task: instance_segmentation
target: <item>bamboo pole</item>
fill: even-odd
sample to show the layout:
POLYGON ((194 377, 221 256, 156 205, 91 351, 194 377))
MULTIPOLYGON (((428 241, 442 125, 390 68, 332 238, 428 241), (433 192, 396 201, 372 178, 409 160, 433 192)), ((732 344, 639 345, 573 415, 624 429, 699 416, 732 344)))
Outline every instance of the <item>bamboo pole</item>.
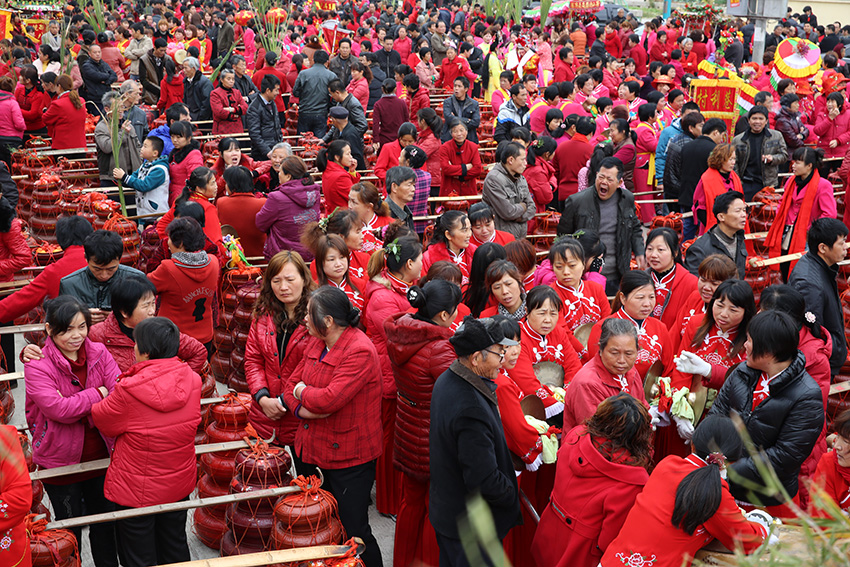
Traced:
MULTIPOLYGON (((30 473, 31 480, 41 480, 51 478, 56 478, 78 473, 105 470, 109 467, 110 458, 106 458, 93 461, 53 468, 34 471, 30 473)), ((200 455, 212 453, 238 450, 251 447, 246 441, 234 441, 230 442, 199 445, 195 446, 195 454, 200 455)))
POLYGON ((29 332, 33 332, 44 331, 45 327, 44 323, 38 323, 36 324, 14 325, 12 326, 0 327, 0 335, 24 333, 29 332))
POLYGON ((764 267, 798 260, 802 257, 803 253, 794 253, 791 254, 775 257, 762 260, 753 258, 749 260, 750 265, 754 267, 764 267))
POLYGON ((17 380, 24 380, 24 373, 22 370, 21 372, 17 372, 0 375, 0 382, 7 382, 17 380))
MULTIPOLYGON (((329 558, 345 557, 350 551, 350 547, 345 545, 328 545, 280 550, 274 550, 249 554, 198 560, 167 565, 162 567, 261 567, 276 564, 295 564, 329 558)), ((364 544, 360 538, 353 538, 357 546, 357 553, 360 554, 364 544)))
POLYGON ((266 498, 275 498, 286 495, 301 492, 301 488, 297 486, 283 487, 252 491, 215 497, 188 500, 146 507, 125 509, 113 512, 77 517, 48 523, 46 529, 69 529, 83 527, 95 524, 148 516, 161 513, 182 511, 211 506, 256 500, 266 498))
POLYGON ((760 238, 764 238, 766 237, 768 233, 766 232, 758 232, 754 233, 751 233, 745 234, 745 240, 756 240, 760 238))
POLYGON ((427 198, 429 203, 453 202, 468 201, 477 201, 482 199, 483 195, 477 194, 479 195, 457 196, 431 197, 427 198))
POLYGON ((828 395, 834 395, 840 393, 847 392, 845 391, 850 391, 850 380, 845 382, 837 383, 830 386, 828 395))

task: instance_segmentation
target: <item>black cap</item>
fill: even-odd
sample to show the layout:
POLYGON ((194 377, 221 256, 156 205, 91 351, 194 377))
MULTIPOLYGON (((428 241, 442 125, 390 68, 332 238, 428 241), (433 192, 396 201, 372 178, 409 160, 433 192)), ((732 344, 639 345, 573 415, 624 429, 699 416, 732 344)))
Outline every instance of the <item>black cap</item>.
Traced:
POLYGON ((501 327, 495 320, 489 318, 485 319, 477 319, 471 316, 466 316, 450 341, 458 357, 465 357, 488 348, 494 345, 511 346, 518 345, 517 341, 505 337, 501 327))

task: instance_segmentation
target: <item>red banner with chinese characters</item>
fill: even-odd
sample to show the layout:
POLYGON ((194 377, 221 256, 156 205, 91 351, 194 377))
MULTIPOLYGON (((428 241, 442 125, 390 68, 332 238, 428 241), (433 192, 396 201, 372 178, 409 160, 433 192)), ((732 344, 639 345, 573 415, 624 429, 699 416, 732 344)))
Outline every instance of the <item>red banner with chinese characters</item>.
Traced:
POLYGON ((0 39, 11 39, 13 35, 12 30, 12 12, 8 10, 0 10, 0 39))
POLYGON ((691 99, 699 105, 701 112, 706 119, 714 117, 722 119, 727 124, 727 135, 734 132, 734 127, 739 115, 737 108, 737 102, 742 83, 736 81, 707 79, 693 79, 691 83, 691 99))
POLYGON ((337 11, 337 0, 315 0, 315 4, 318 10, 321 10, 335 12, 337 11))
POLYGON ((48 24, 48 20, 44 19, 24 19, 23 22, 24 30, 29 26, 32 26, 34 30, 32 34, 27 34, 36 44, 40 44, 42 35, 46 32, 48 24))

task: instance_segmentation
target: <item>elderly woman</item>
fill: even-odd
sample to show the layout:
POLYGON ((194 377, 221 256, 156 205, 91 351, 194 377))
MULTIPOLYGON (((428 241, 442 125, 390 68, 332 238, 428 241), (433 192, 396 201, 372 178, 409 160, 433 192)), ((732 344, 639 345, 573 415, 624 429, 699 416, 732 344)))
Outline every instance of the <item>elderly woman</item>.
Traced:
POLYGON ((693 51, 694 45, 694 41, 689 37, 682 40, 681 45, 682 52, 681 59, 681 63, 685 74, 697 75, 698 66, 700 59, 697 53, 693 51))
POLYGON ((239 90, 235 89, 235 72, 231 69, 223 69, 220 75, 219 86, 212 91, 210 98, 210 104, 213 120, 212 134, 215 135, 244 133, 242 118, 247 111, 248 104, 239 90))
POLYGON ((633 322, 613 317, 602 321, 599 337, 598 351, 590 361, 576 373, 564 397, 564 430, 568 430, 582 423, 594 414, 598 405, 607 398, 620 392, 627 392, 646 405, 642 380, 635 366, 640 348, 637 328, 633 322))
POLYGON ((280 185, 281 181, 280 182, 281 165, 286 158, 292 156, 292 148, 290 144, 286 142, 279 142, 272 147, 270 158, 270 162, 269 177, 267 186, 269 193, 280 185))
POLYGON ((439 152, 442 175, 442 182, 440 186, 440 196, 447 196, 453 192, 459 195, 474 195, 478 193, 476 182, 482 170, 481 160, 478 145, 468 140, 468 130, 466 125, 458 119, 454 118, 449 124, 451 138, 441 146, 439 152))

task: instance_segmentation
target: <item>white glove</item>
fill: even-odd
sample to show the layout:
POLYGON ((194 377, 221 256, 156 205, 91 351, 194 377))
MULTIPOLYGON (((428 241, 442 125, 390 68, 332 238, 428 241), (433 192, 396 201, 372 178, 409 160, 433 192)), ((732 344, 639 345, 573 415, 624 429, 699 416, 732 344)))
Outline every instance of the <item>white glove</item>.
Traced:
POLYGON ((690 445, 694 431, 694 427, 691 421, 674 415, 672 418, 676 425, 679 436, 683 439, 686 445, 690 445))
POLYGON ((763 510, 757 509, 744 514, 748 521, 757 523, 763 526, 769 535, 769 537, 766 543, 769 545, 773 545, 779 541, 778 536, 770 532, 775 520, 770 514, 763 510))
POLYGON ((652 417, 651 424, 653 426, 660 426, 665 427, 670 425, 670 419, 669 412, 659 412, 658 406, 650 406, 649 413, 652 417))
POLYGON ((686 374, 692 374, 706 377, 710 376, 712 368, 710 364, 691 352, 686 351, 682 351, 679 357, 675 358, 674 360, 677 370, 686 374))

